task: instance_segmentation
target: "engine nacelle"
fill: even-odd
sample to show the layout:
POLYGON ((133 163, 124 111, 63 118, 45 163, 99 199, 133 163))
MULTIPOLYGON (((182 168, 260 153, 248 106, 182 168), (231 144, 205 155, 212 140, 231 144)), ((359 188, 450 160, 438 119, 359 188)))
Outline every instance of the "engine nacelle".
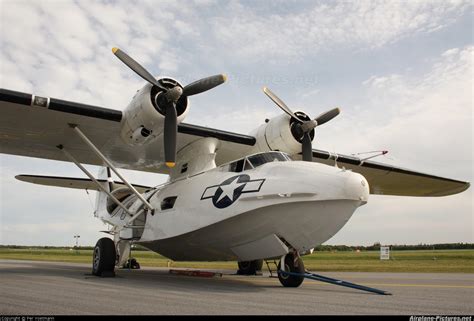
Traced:
MULTIPOLYGON (((137 92, 123 112, 121 135, 122 139, 128 144, 133 145, 142 145, 151 142, 163 133, 165 116, 164 107, 160 105, 160 96, 162 92, 160 89, 148 83, 137 92)), ((178 124, 183 121, 188 111, 188 101, 187 97, 181 97, 177 102, 176 107, 178 124)), ((163 78, 158 81, 166 88, 172 88, 177 85, 183 88, 176 80, 169 78, 163 78)))
MULTIPOLYGON (((267 121, 250 134, 256 138, 256 143, 254 152, 262 152, 274 150, 285 152, 291 155, 294 154, 301 153, 302 149, 301 142, 302 138, 295 125, 296 121, 286 114, 282 114, 267 121)), ((302 120, 310 120, 309 116, 302 112, 298 111, 294 113, 302 120)), ((310 133, 311 141, 314 137, 314 128, 310 133)))

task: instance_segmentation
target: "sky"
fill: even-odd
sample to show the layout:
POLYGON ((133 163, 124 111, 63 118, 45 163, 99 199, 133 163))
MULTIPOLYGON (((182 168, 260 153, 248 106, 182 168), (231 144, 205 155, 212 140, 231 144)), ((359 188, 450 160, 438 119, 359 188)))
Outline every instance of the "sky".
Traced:
MULTIPOLYGON (((341 115, 317 130, 312 147, 344 154, 353 154, 375 150, 389 150, 388 154, 375 160, 427 173, 472 182, 473 174, 473 5, 471 1, 290 1, 215 1, 211 0, 161 1, 118 1, 0 0, 0 87, 8 89, 122 110, 144 82, 112 55, 111 48, 116 46, 124 50, 157 76, 170 76, 185 84, 210 75, 225 73, 229 78, 227 83, 207 93, 191 97, 191 108, 185 122, 247 134, 268 118, 276 116, 281 112, 261 91, 266 85, 295 110, 302 110, 314 117, 333 107, 341 107, 341 115)), ((80 245, 94 245, 106 227, 92 215, 95 193, 29 184, 14 180, 16 174, 54 175, 84 177, 74 164, 0 154, 0 244, 35 245, 74 245, 74 235, 80 235, 80 245)), ((474 242, 473 193, 471 188, 462 194, 438 198, 420 198, 371 195, 368 204, 358 209, 342 230, 326 243, 351 245, 474 242)), ((165 181, 167 176, 129 171, 122 171, 129 180, 138 184, 155 185, 165 181)))

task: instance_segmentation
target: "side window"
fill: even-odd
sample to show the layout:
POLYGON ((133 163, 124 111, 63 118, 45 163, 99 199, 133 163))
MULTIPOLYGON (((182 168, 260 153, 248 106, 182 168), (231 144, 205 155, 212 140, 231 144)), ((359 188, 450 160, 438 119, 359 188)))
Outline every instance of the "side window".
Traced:
POLYGON ((177 198, 177 196, 173 196, 171 197, 166 197, 161 203, 161 210, 173 209, 171 208, 173 208, 177 198))
POLYGON ((181 173, 183 173, 187 172, 188 168, 188 163, 184 163, 186 164, 183 164, 181 169, 181 173))
POLYGON ((244 159, 241 159, 237 161, 230 164, 229 165, 229 171, 232 172, 242 172, 243 169, 244 159))
POLYGON ((254 168, 248 159, 245 159, 244 171, 245 170, 250 170, 254 168))

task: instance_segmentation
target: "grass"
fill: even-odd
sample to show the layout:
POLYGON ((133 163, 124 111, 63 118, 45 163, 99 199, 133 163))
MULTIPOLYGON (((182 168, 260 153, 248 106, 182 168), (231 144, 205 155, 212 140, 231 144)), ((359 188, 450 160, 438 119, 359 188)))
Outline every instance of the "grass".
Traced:
MULTIPOLYGON (((379 260, 379 251, 345 252, 316 252, 303 258, 307 269, 313 271, 346 271, 381 272, 439 272, 474 273, 474 250, 419 250, 415 251, 391 251, 391 260, 385 261, 379 260)), ((77 263, 92 263, 92 250, 31 249, 20 249, 0 248, 0 259, 70 262, 77 263)), ((236 262, 173 262, 162 256, 150 251, 134 251, 133 255, 142 266, 167 267, 221 269, 236 269, 236 262)))

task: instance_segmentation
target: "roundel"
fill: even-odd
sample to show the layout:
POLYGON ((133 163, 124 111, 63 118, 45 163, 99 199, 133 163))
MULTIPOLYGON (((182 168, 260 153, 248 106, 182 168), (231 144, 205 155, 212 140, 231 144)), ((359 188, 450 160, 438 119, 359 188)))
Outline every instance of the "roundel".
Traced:
POLYGON ((239 199, 242 194, 247 193, 258 192, 262 185, 265 180, 261 179, 251 180, 249 175, 245 174, 241 174, 243 175, 238 175, 228 178, 218 185, 208 186, 203 193, 201 200, 210 199, 212 200, 212 204, 217 208, 221 209, 229 206, 239 199))

